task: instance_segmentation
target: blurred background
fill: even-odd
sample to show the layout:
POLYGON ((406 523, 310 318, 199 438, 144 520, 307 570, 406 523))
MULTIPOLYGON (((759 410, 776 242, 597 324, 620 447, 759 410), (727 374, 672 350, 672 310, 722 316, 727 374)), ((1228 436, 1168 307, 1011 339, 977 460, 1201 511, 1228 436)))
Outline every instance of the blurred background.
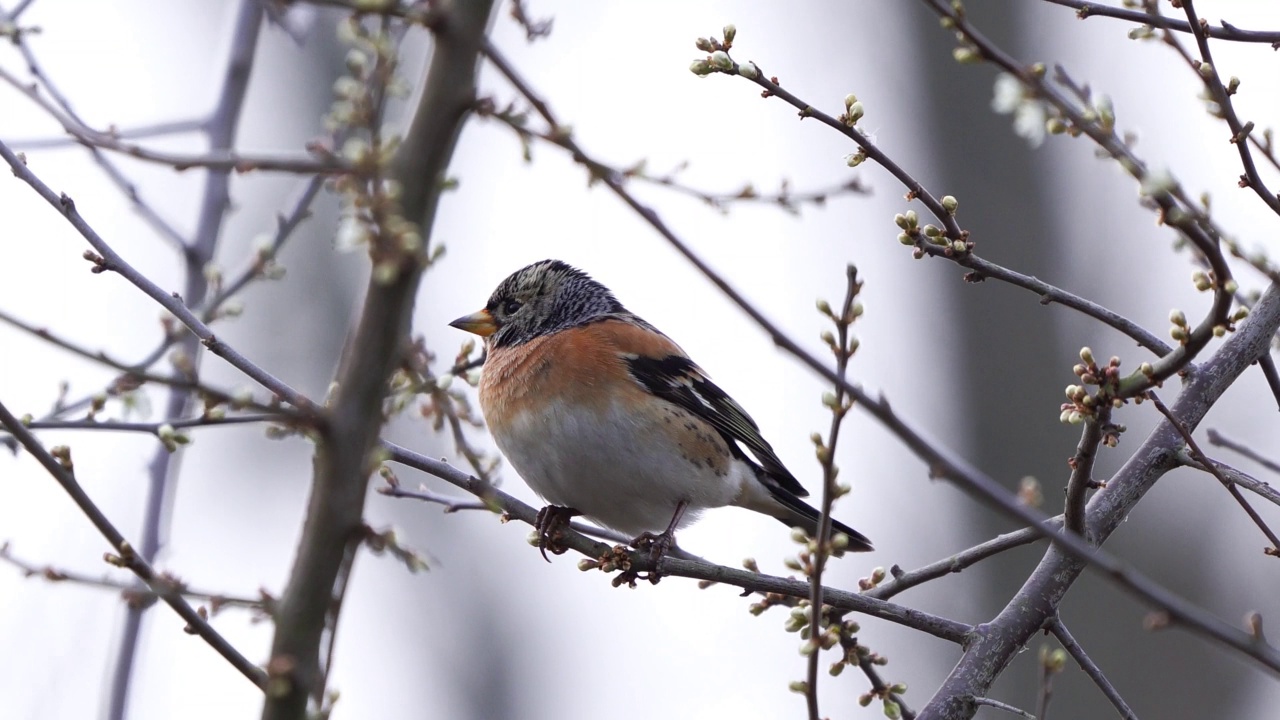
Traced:
MULTIPOLYGON (((680 179, 707 192, 825 188, 858 177, 873 190, 789 214, 769 205, 735 204, 726 214, 658 187, 633 186, 697 252, 814 353, 825 354, 815 299, 841 300, 846 262, 865 280, 853 376, 922 430, 1013 489, 1025 475, 1042 482, 1046 512, 1057 513, 1078 431, 1058 423, 1058 406, 1082 344, 1131 366, 1150 358, 1115 332, 1009 285, 962 283, 963 270, 940 260, 916 260, 895 240, 905 190, 875 166, 845 167, 851 143, 733 77, 691 75, 695 39, 736 23, 735 60, 752 61, 794 93, 835 115, 850 92, 867 108, 859 127, 937 195, 954 194, 981 256, 1098 301, 1163 336, 1171 307, 1197 318, 1209 305, 1190 285, 1191 262, 1137 202, 1136 185, 1086 141, 1052 137, 1037 149, 1014 134, 1010 117, 991 112, 995 70, 953 62, 953 39, 919 3, 865 0, 803 3, 533 3, 533 15, 555 17, 551 38, 530 45, 501 7, 491 35, 592 153, 621 167, 643 160, 654 175, 688 164, 680 179)), ((365 518, 423 552, 432 569, 413 576, 391 558, 360 557, 343 613, 332 677, 338 718, 803 717, 803 698, 786 689, 805 669, 782 609, 752 618, 736 590, 672 578, 655 587, 617 590, 564 555, 548 565, 525 542, 527 527, 371 493, 365 518)), ((674 339, 750 411, 794 473, 815 492, 821 475, 808 435, 827 428, 823 383, 787 356, 627 209, 556 148, 537 146, 526 163, 516 136, 496 122, 470 121, 449 173, 460 185, 446 197, 433 235, 448 253, 424 278, 414 328, 447 363, 465 338, 446 321, 477 308, 505 275, 532 261, 554 256, 585 269, 674 339)), ((1121 129, 1138 132, 1138 152, 1154 167, 1169 167, 1191 193, 1211 192, 1215 216, 1247 248, 1274 246, 1275 218, 1235 184, 1240 168, 1226 126, 1205 114, 1199 82, 1164 45, 1127 39, 1131 25, 1042 3, 987 0, 967 5, 975 24, 1020 60, 1056 63, 1113 100, 1121 129)), ((30 47, 93 128, 127 128, 203 116, 214 105, 237 3, 39 0, 22 17, 30 47)), ((242 595, 282 591, 296 546, 311 469, 308 443, 265 439, 261 427, 198 429, 186 451, 160 565, 196 586, 242 595)), ((1144 632, 1145 607, 1089 573, 1067 595, 1061 617, 1141 717, 1264 717, 1280 700, 1280 685, 1250 662, 1179 631, 1144 632)), ((117 592, 31 578, 0 564, 0 716, 16 718, 101 717, 125 610, 117 592)), ((89 274, 81 238, 21 182, 0 180, 0 309, 122 359, 138 359, 160 340, 159 308, 117 276, 89 274)), ((1180 471, 1164 477, 1107 547, 1231 624, 1253 609, 1275 617, 1280 601, 1259 533, 1211 477, 1180 471)), ((853 412, 836 460, 854 489, 835 513, 876 541, 876 553, 846 557, 828 569, 830 585, 852 589, 877 566, 914 568, 1016 527, 949 485, 930 481, 926 468, 872 420, 853 412)), ((281 255, 287 278, 247 289, 243 318, 216 326, 220 337, 309 396, 323 397, 360 300, 368 258, 333 249, 337 202, 328 195, 281 255)), ((294 152, 318 135, 345 52, 334 33, 340 12, 308 10, 291 14, 301 45, 273 25, 263 30, 237 146, 248 152, 294 152)), ((261 695, 161 606, 146 615, 128 717, 256 717, 261 695)), ((100 561, 108 547, 55 483, 26 455, 0 454, 0 540, 27 562, 129 580, 100 561)), ((29 164, 131 262, 167 289, 180 287, 179 260, 79 148, 28 151, 29 164)), ((71 443, 81 483, 128 536, 137 535, 154 439, 143 435, 45 432, 46 444, 71 443)), ((117 374, 0 324, 0 400, 17 413, 47 411, 65 379, 72 397, 96 391, 117 374)), ((974 624, 988 620, 1008 601, 1044 551, 1038 543, 900 595, 896 601, 974 624)), ((682 548, 729 566, 753 556, 771 574, 797 549, 776 521, 726 508, 680 534, 682 548)), ((920 709, 960 655, 955 646, 868 618, 859 640, 889 659, 884 678, 908 684, 907 704, 920 709)), ((306 179, 256 172, 232 179, 233 204, 216 262, 238 269, 306 179)), ((1280 113, 1269 46, 1214 43, 1221 74, 1240 76, 1239 114, 1266 128, 1280 113)), ((1259 372, 1246 373, 1206 422, 1262 451, 1274 447, 1275 405, 1259 372)), ((202 176, 117 158, 144 198, 185 232, 193 229, 202 176)), ((1071 663, 1055 681, 1052 717, 1108 717, 1114 711, 1071 663)), ((56 137, 59 128, 11 88, 2 88, 0 140, 56 137)), ((882 709, 857 707, 867 681, 851 670, 821 683, 822 713, 834 717, 878 717, 882 709)), ((993 689, 992 697, 1029 709, 1037 697, 1037 638, 993 689)), ((1199 3, 1200 13, 1249 29, 1280 29, 1280 7, 1240 0, 1199 3)), ((272 628, 230 609, 213 623, 251 660, 266 661, 272 628)), ((429 455, 452 457, 453 444, 410 413, 387 430, 388 438, 429 455)), ((1122 464, 1155 421, 1147 404, 1117 414, 1130 431, 1101 458, 1100 477, 1122 464)), ((430 48, 423 32, 408 34, 402 72, 414 84, 430 48)), ((214 357, 202 377, 227 388, 248 382, 214 357)), ((486 66, 481 91, 504 106, 515 93, 486 66)), ((147 141, 160 148, 201 151, 196 135, 147 141)), ((502 469, 503 489, 537 503, 515 473, 502 469)), ((21 76, 23 60, 6 42, 0 64, 21 76)), ((405 485, 445 486, 400 469, 405 485)), ((1256 274, 1240 273, 1243 288, 1261 287, 1256 274)))

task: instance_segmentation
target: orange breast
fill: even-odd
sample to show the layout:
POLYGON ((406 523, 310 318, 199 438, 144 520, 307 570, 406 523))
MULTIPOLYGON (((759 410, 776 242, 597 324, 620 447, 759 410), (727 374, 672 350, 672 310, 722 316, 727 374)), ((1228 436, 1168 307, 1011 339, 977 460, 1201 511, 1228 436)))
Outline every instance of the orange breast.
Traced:
POLYGON ((503 425, 523 413, 537 409, 537 403, 556 402, 600 411, 626 395, 639 401, 649 394, 629 375, 624 355, 634 354, 658 357, 683 353, 677 345, 664 336, 622 321, 608 320, 546 335, 512 348, 500 348, 491 353, 485 363, 480 389, 481 407, 492 429, 500 432, 503 425))

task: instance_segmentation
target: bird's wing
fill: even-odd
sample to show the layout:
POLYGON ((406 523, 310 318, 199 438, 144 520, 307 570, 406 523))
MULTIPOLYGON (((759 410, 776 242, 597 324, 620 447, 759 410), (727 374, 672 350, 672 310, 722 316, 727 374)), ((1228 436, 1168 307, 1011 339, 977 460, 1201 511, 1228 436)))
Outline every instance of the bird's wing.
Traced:
POLYGON ((710 380, 694 362, 683 355, 671 354, 661 357, 633 354, 626 357, 630 374, 649 392, 688 411, 713 426, 733 446, 740 442, 756 458, 768 477, 790 493, 799 497, 807 496, 808 492, 786 468, 771 446, 762 436, 756 423, 737 402, 710 380))

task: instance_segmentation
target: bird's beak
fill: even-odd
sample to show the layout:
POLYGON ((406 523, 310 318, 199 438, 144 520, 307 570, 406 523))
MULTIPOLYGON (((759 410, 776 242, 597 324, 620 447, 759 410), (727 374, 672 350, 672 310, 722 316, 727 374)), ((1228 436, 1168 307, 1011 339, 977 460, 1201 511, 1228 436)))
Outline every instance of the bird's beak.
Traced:
POLYGON ((487 338, 499 329, 491 313, 486 308, 475 313, 461 317, 449 323, 450 326, 487 338))

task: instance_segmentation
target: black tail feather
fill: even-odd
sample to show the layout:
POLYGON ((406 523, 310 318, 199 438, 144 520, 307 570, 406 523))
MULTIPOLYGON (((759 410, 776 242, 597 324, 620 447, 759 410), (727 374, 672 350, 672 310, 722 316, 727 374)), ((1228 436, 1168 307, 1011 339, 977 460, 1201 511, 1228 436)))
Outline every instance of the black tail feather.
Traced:
MULTIPOLYGON (((789 527, 799 526, 811 536, 816 536, 819 530, 818 523, 820 516, 819 511, 791 493, 777 487, 770 487, 771 496, 793 513, 793 517, 777 519, 789 527)), ((874 549, 868 537, 832 517, 832 531, 845 534, 849 539, 848 552, 866 552, 874 549)))

